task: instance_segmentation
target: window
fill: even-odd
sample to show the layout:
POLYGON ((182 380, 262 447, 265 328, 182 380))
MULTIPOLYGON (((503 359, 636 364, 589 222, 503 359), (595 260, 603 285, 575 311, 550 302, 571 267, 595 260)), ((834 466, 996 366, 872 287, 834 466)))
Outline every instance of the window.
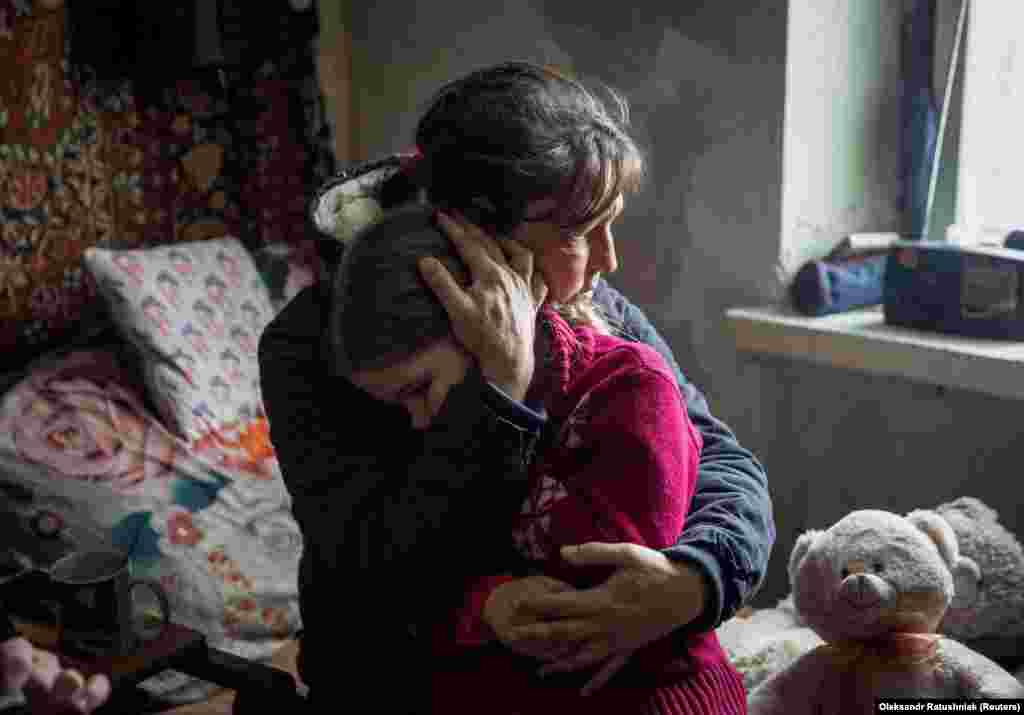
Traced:
POLYGON ((1021 130, 1024 113, 1024 41, 1019 33, 1024 19, 1024 3, 1001 0, 967 0, 966 39, 963 65, 962 120, 959 133, 955 234, 964 241, 975 241, 988 237, 999 240, 1012 228, 1024 228, 1024 135, 1021 130))
MULTIPOLYGON (((915 49, 931 60, 931 71, 915 75, 913 84, 930 105, 929 120, 936 131, 941 107, 947 111, 938 163, 925 163, 924 184, 934 188, 926 238, 972 243, 986 240, 1001 243, 1009 227, 1024 228, 1024 134, 1021 130, 1024 105, 1024 43, 1018 36, 1024 18, 1024 2, 1009 0, 790 0, 788 17, 786 110, 783 144, 783 192, 780 278, 791 276, 805 261, 823 257, 847 234, 864 231, 901 231, 906 227, 904 166, 897 158, 913 134, 906 125, 907 32, 917 30, 915 49), (919 18, 927 30, 921 41, 919 18)), ((786 306, 729 309, 726 318, 740 352, 799 360, 1024 400, 1024 344, 903 330, 885 325, 881 309, 868 309, 815 318, 796 315, 786 306)))

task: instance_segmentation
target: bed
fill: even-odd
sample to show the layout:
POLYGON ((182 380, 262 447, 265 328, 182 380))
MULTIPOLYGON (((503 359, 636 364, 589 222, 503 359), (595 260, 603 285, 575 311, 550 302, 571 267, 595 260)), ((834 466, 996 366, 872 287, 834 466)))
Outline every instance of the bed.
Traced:
MULTIPOLYGON (((203 631, 211 645, 248 659, 294 667, 294 640, 299 624, 296 584, 302 541, 269 439, 260 399, 256 348, 262 328, 298 290, 314 281, 320 268, 305 210, 309 195, 333 172, 332 142, 315 72, 316 7, 218 2, 224 52, 234 63, 205 64, 170 78, 122 66, 119 23, 156 20, 169 9, 126 3, 77 3, 0 1, 0 552, 13 550, 43 566, 71 550, 110 545, 128 552, 133 575, 157 580, 169 594, 174 619, 203 631), (231 49, 226 40, 247 35, 254 46, 231 49), (114 61, 89 65, 106 51, 114 61)), ((231 694, 172 671, 143 685, 161 706, 189 712, 229 712, 231 694)), ((186 30, 173 36, 187 49, 190 29, 203 21, 186 2, 171 19, 186 30)))
MULTIPOLYGON (((157 580, 168 594, 175 620, 203 632, 212 646, 252 660, 266 661, 292 640, 299 626, 296 581, 302 541, 269 439, 267 422, 259 403, 255 338, 275 310, 255 263, 238 240, 227 238, 128 251, 105 251, 106 283, 114 271, 128 270, 137 283, 121 287, 114 316, 132 326, 87 345, 51 351, 8 378, 0 400, 0 545, 44 565, 73 549, 116 548, 128 552, 133 576, 157 580), (200 302, 182 288, 179 315, 169 299, 163 312, 143 309, 168 256, 188 256, 193 281, 204 295, 220 291, 220 282, 203 280, 206 275, 223 275, 223 283, 237 289, 220 293, 223 308, 235 314, 199 337, 187 327, 203 318, 190 307, 200 302), (221 272, 235 260, 240 267, 221 272)), ((169 704, 207 699, 214 687, 170 671, 143 684, 146 690, 169 704)))

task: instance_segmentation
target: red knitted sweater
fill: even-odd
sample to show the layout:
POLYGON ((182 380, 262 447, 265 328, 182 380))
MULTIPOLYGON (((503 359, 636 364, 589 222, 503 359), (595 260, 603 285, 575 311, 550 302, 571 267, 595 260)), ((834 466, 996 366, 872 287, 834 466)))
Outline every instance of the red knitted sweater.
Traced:
MULTIPOLYGON (((582 327, 572 328, 553 311, 546 310, 547 351, 537 368, 542 379, 535 385, 556 433, 532 466, 532 488, 511 539, 519 551, 536 565, 537 571, 584 588, 607 578, 608 571, 569 567, 559 556, 559 547, 591 541, 636 543, 660 550, 673 544, 681 531, 694 489, 702 440, 687 416, 673 373, 654 349, 582 327)), ((593 713, 745 713, 743 680, 730 664, 713 631, 686 639, 668 637, 634 653, 628 666, 589 699, 579 695, 579 690, 593 672, 537 678, 538 663, 502 648, 482 619, 483 606, 493 589, 514 576, 498 575, 480 579, 466 595, 463 609, 437 633, 434 652, 431 713, 543 714, 582 711, 593 713)))

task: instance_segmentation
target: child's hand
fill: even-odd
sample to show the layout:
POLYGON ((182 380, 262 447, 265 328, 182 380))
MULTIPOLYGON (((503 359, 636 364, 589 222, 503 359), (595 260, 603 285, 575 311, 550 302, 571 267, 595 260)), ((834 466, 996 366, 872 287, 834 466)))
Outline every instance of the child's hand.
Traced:
POLYGON ((61 715, 73 713, 89 714, 108 700, 110 693, 109 679, 102 675, 92 676, 87 680, 76 670, 63 668, 54 654, 34 647, 24 638, 14 638, 0 643, 0 694, 22 691, 30 715, 61 715))
POLYGON ((504 645, 518 654, 550 661, 569 655, 561 644, 546 638, 522 637, 520 629, 531 624, 533 620, 522 608, 524 604, 544 595, 574 591, 573 587, 559 580, 539 575, 515 579, 502 584, 494 589, 488 598, 483 613, 483 618, 504 645))

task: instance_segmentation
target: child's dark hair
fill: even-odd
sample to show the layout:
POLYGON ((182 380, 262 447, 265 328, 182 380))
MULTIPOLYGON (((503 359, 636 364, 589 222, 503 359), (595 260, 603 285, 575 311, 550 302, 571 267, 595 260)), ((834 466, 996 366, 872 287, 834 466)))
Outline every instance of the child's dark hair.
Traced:
POLYGON ((450 241, 435 222, 433 211, 428 207, 414 204, 393 211, 360 232, 346 248, 340 265, 334 277, 328 327, 330 349, 336 372, 345 376, 357 371, 389 366, 414 354, 450 334, 451 326, 446 310, 423 280, 418 270, 418 260, 428 256, 437 257, 461 286, 469 283, 469 272, 450 241))

